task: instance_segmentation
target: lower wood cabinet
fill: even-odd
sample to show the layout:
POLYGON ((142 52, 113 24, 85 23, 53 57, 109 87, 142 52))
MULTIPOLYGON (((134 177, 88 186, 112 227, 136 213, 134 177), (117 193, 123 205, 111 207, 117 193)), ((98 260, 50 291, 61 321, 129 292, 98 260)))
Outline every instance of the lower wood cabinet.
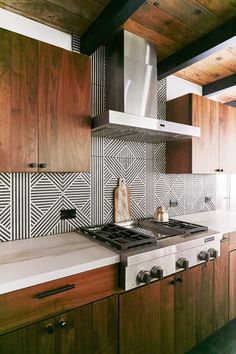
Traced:
POLYGON ((213 333, 213 284, 213 266, 214 262, 209 262, 189 269, 189 270, 180 273, 176 276, 175 287, 175 305, 174 309, 175 323, 175 354, 182 354, 193 347, 208 336, 213 333))
POLYGON ((173 277, 168 277, 161 281, 150 284, 123 294, 119 298, 119 324, 120 346, 120 354, 151 354, 166 353, 170 354, 174 353, 174 288, 172 284, 173 277))
POLYGON ((229 322, 229 263, 228 259, 229 255, 229 239, 224 239, 221 243, 221 250, 220 257, 215 260, 214 265, 214 332, 225 325, 229 322))
POLYGON ((113 296, 65 313, 48 319, 4 335, 0 336, 0 353, 3 354, 118 354, 118 301, 117 296, 113 296))
POLYGON ((213 333, 214 328, 213 323, 214 314, 213 297, 213 272, 214 262, 208 262, 192 268, 188 270, 166 278, 158 282, 142 287, 121 295, 119 302, 119 323, 120 345, 120 354, 141 354, 145 353, 150 354, 182 354, 213 333))

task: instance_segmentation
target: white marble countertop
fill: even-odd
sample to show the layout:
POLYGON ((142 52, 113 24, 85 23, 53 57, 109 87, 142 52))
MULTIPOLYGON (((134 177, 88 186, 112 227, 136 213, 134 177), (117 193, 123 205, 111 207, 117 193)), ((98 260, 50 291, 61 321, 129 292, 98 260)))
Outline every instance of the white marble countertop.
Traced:
POLYGON ((98 244, 75 232, 67 233, 49 236, 33 238, 24 240, 6 242, 0 243, 0 294, 9 292, 56 279, 75 274, 112 264, 119 263, 120 259, 119 255, 111 250, 98 244))
POLYGON ((236 212, 231 212, 223 210, 218 210, 203 212, 196 213, 192 214, 181 215, 177 217, 170 217, 172 218, 185 221, 203 225, 208 227, 209 229, 223 233, 223 234, 232 232, 236 231, 236 212))
MULTIPOLYGON (((0 243, 0 294, 9 292, 56 279, 101 267, 120 262, 120 256, 116 253, 98 244, 75 232, 67 233, 10 242, 6 242, 0 243)), ((208 226, 209 229, 224 233, 222 234, 236 231, 236 212, 229 212, 221 210, 210 211, 171 217, 176 219, 208 226)))

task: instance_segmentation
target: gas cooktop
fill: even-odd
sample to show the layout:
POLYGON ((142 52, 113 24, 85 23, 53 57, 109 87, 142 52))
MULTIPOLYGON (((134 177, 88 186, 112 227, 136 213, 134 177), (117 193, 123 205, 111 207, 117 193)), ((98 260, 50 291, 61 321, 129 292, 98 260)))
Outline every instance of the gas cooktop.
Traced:
POLYGON ((108 246, 118 250, 126 250, 130 248, 156 243, 158 240, 179 235, 191 235, 198 232, 207 231, 207 227, 171 219, 167 222, 157 222, 152 219, 141 219, 132 221, 113 224, 107 224, 94 226, 82 227, 78 230, 82 233, 108 246))
POLYGON ((220 242, 222 234, 214 232, 203 226, 171 219, 167 222, 157 222, 153 219, 142 219, 110 224, 82 227, 77 231, 88 237, 93 239, 99 243, 112 249, 120 255, 120 286, 126 290, 160 279, 164 277, 197 265, 203 262, 207 262, 218 257, 220 253, 220 242))

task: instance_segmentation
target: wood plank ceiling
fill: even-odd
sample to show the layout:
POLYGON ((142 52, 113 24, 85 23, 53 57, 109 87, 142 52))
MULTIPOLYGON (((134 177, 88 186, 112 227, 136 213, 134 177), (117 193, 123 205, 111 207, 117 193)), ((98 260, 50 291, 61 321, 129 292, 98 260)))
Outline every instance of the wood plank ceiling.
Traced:
MULTIPOLYGON (((158 62, 162 62, 161 61, 207 33, 219 27, 228 21, 236 17, 236 0, 154 0, 148 0, 124 23, 123 28, 138 35, 143 37, 156 44, 158 62)), ((22 15, 66 32, 76 34, 80 36, 84 34, 89 27, 109 3, 109 0, 5 0, 0 0, 0 7, 22 15)), ((205 85, 236 73, 236 40, 235 43, 228 46, 219 52, 212 55, 200 61, 177 72, 176 75, 180 77, 201 85, 205 85)), ((229 97, 236 99, 235 89, 232 94, 228 94, 229 97)))

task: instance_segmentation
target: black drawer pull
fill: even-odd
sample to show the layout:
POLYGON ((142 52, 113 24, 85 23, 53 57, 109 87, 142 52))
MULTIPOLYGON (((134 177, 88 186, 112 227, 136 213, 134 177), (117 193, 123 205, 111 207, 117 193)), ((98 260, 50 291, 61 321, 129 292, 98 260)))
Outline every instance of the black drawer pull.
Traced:
POLYGON ((62 292, 67 291, 71 289, 75 288, 75 284, 69 284, 67 285, 66 285, 62 287, 53 289, 48 291, 42 292, 36 295, 37 298, 40 299, 57 294, 62 292))

